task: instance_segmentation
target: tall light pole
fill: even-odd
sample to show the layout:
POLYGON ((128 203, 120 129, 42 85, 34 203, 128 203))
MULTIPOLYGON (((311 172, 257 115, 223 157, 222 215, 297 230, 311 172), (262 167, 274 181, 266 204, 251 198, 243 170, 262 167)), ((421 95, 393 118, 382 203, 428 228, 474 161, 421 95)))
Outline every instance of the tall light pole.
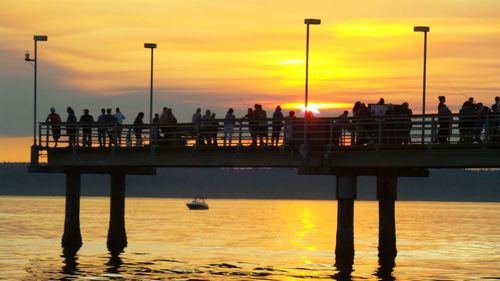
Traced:
POLYGON ((150 98, 149 119, 149 123, 152 124, 153 98, 153 58, 154 50, 157 46, 157 44, 155 43, 145 43, 143 48, 147 48, 151 49, 151 67, 150 76, 150 98))
POLYGON ((320 25, 322 20, 318 19, 306 19, 305 18, 304 23, 307 27, 306 36, 306 64, 305 85, 305 103, 304 124, 304 144, 307 144, 307 126, 308 120, 307 122, 308 104, 308 79, 309 57, 309 26, 312 25, 320 25))
POLYGON ((33 146, 36 146, 36 139, 37 133, 36 135, 37 130, 36 128, 37 106, 37 64, 38 60, 37 53, 37 42, 40 41, 47 41, 48 37, 45 35, 34 35, 34 58, 30 58, 30 56, 28 52, 26 52, 25 57, 25 61, 32 62, 34 62, 34 94, 33 125, 33 146))
MULTIPOLYGON (((414 28, 414 32, 423 32, 424 34, 424 53, 423 74, 423 98, 422 111, 422 115, 424 115, 425 115, 426 101, 426 69, 427 47, 427 34, 430 30, 431 29, 427 26, 415 26, 414 28)), ((422 144, 424 144, 425 138, 425 117, 423 116, 422 119, 422 144)))

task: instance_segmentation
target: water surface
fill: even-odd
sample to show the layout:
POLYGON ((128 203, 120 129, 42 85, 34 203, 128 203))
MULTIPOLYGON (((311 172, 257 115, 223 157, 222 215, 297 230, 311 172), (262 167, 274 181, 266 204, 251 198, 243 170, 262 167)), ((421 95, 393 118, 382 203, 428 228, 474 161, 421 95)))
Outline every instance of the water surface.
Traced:
POLYGON ((398 253, 394 267, 380 268, 377 259, 378 221, 378 202, 357 201, 355 207, 355 259, 352 272, 339 272, 335 267, 336 201, 248 200, 209 200, 210 211, 189 211, 185 205, 188 199, 168 199, 126 198, 126 225, 129 245, 120 253, 111 253, 105 248, 109 214, 109 198, 81 198, 81 228, 84 244, 78 252, 64 255, 60 245, 64 219, 64 197, 0 197, 0 279, 45 280, 114 280, 129 279, 154 280, 356 280, 500 280, 500 203, 460 203, 396 202, 398 253))

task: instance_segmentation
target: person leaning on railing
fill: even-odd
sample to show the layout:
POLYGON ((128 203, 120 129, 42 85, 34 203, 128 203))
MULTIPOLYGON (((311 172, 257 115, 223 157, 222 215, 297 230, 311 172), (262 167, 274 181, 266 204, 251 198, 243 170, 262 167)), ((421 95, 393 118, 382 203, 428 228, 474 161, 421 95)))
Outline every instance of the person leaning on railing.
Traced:
POLYGON ((248 120, 248 130, 250 134, 251 140, 251 144, 252 146, 256 146, 257 142, 256 131, 257 131, 258 123, 255 118, 254 110, 252 108, 248 108, 247 113, 247 114, 240 119, 240 123, 242 123, 244 119, 248 120))

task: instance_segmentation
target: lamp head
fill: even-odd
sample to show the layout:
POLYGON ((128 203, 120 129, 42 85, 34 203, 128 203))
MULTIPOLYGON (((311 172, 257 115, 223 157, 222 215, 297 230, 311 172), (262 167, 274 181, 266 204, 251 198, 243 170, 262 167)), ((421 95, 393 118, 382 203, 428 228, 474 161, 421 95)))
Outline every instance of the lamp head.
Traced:
POLYGON ((415 26, 414 28, 414 32, 428 32, 430 31, 430 27, 426 26, 415 26))
POLYGON ((34 35, 34 40, 37 41, 47 41, 48 39, 49 38, 45 35, 34 35))
POLYGON ((304 22, 304 24, 319 25, 321 24, 321 20, 319 19, 305 19, 304 22))
POLYGON ((157 44, 155 43, 144 43, 144 48, 150 48, 152 49, 157 48, 157 44))
POLYGON ((28 51, 26 51, 25 54, 25 61, 29 61, 27 62, 31 61, 30 55, 28 51))

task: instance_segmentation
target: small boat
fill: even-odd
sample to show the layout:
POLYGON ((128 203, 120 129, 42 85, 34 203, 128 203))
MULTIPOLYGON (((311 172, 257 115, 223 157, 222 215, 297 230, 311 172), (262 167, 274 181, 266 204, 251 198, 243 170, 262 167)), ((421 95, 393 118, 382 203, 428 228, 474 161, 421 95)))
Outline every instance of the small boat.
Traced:
POLYGON ((203 197, 194 197, 192 201, 186 204, 187 206, 190 210, 207 210, 209 209, 208 205, 205 201, 205 198, 203 197))

